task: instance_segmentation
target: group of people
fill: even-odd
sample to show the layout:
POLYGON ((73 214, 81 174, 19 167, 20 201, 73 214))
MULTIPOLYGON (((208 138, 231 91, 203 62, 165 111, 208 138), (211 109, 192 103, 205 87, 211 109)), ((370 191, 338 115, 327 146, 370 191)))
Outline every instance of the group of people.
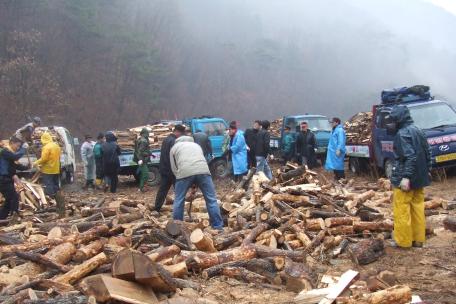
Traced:
POLYGON ((97 137, 97 141, 93 142, 91 135, 86 135, 84 142, 81 146, 81 157, 84 167, 85 184, 84 188, 87 189, 96 187, 100 189, 103 188, 105 192, 109 189, 111 193, 115 193, 117 191, 118 179, 118 173, 120 166, 119 156, 121 152, 116 136, 111 132, 106 132, 106 134, 100 133, 97 137))

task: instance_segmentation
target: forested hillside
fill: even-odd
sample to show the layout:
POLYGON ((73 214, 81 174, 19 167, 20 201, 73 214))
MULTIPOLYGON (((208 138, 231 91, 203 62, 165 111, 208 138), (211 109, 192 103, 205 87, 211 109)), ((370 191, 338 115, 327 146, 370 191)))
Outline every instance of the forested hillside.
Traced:
POLYGON ((271 118, 290 113, 316 112, 346 117, 361 109, 367 109, 377 98, 382 88, 404 84, 429 83, 435 91, 447 98, 456 100, 452 87, 456 79, 455 17, 441 9, 417 0, 406 1, 407 5, 399 7, 395 1, 383 2, 392 10, 382 11, 376 7, 381 1, 371 1, 369 6, 358 0, 335 1, 209 0, 32 0, 1 0, 0 6, 0 136, 5 137, 27 120, 26 115, 40 115, 46 124, 65 125, 77 135, 142 124, 165 118, 180 118, 193 115, 221 115, 227 119, 238 119, 245 123, 259 117, 271 118))

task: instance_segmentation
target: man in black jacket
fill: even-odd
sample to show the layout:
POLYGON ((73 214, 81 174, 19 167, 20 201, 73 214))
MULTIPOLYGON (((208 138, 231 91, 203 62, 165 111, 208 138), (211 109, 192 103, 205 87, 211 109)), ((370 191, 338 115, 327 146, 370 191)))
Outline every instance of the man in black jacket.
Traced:
POLYGON ((261 171, 270 179, 272 179, 272 172, 269 166, 268 161, 268 156, 270 152, 270 135, 268 129, 270 125, 269 121, 266 120, 261 122, 261 130, 259 130, 257 136, 256 135, 255 150, 256 164, 257 172, 261 171))
POLYGON ((19 212, 19 196, 15 189, 15 184, 21 184, 20 180, 16 174, 16 170, 26 170, 30 167, 22 166, 16 162, 25 154, 25 147, 22 146, 22 141, 15 137, 11 137, 8 147, 0 148, 0 191, 4 197, 5 201, 0 210, 0 219, 6 219, 10 214, 14 216, 19 212))
POLYGON ((185 126, 181 125, 176 125, 173 131, 173 133, 166 137, 162 143, 160 157, 159 169, 161 177, 159 190, 158 189, 155 201, 155 210, 159 212, 164 203, 171 186, 175 184, 175 177, 173 173, 171 168, 170 155, 170 151, 174 144, 176 139, 185 134, 185 126))
POLYGON ((301 131, 297 135, 296 145, 298 161, 301 165, 307 165, 310 169, 316 166, 315 152, 317 148, 317 142, 314 133, 308 129, 308 122, 301 122, 301 131))
POLYGON ((213 154, 212 150, 212 146, 209 138, 208 135, 200 130, 197 130, 193 135, 194 142, 198 144, 202 149, 205 157, 208 162, 212 159, 212 154, 213 154))
POLYGON ((253 123, 253 128, 250 128, 245 131, 244 135, 247 146, 248 166, 248 168, 255 168, 256 164, 255 147, 258 133, 261 128, 261 121, 257 120, 253 123))
POLYGON ((103 169, 105 176, 105 192, 110 185, 110 192, 114 194, 117 190, 118 178, 118 174, 120 167, 119 155, 121 154, 120 148, 117 143, 117 139, 115 135, 111 132, 107 132, 105 138, 106 138, 106 142, 102 144, 102 149, 103 169))

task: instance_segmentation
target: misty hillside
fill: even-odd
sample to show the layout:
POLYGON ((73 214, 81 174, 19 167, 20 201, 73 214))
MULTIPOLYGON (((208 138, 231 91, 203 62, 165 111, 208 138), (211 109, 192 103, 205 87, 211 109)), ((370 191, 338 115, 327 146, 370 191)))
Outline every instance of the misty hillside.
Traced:
POLYGON ((456 81, 456 16, 427 2, 416 0, 395 1, 391 0, 353 0, 331 1, 290 0, 284 1, 262 0, 133 0, 129 1, 115 0, 0 0, 0 110, 3 114, 0 123, 1 137, 7 136, 26 120, 26 115, 41 115, 46 124, 63 124, 77 135, 143 124, 159 119, 178 118, 196 115, 220 115, 228 120, 237 119, 246 124, 256 118, 274 118, 285 114, 311 112, 346 118, 358 111, 368 109, 377 101, 381 89, 406 84, 430 84, 436 96, 456 101, 456 93, 452 86, 456 81))

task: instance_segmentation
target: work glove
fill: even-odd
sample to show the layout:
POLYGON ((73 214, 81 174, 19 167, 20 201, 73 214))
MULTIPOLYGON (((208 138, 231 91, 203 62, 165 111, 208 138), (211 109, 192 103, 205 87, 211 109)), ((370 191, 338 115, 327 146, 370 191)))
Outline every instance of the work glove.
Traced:
POLYGON ((336 156, 339 157, 341 156, 341 152, 338 148, 338 150, 336 150, 336 156))
POLYGON ((319 150, 316 148, 314 148, 314 152, 317 152, 319 150))
POLYGON ((138 163, 139 166, 143 165, 143 160, 139 160, 138 163))
POLYGON ((410 189, 410 180, 407 178, 403 178, 401 181, 399 186, 402 191, 408 192, 410 189))
POLYGON ((273 155, 269 155, 269 158, 271 161, 274 160, 274 156, 273 155))
POLYGON ((26 142, 22 144, 22 148, 26 149, 26 151, 29 147, 28 142, 27 144, 26 142))

